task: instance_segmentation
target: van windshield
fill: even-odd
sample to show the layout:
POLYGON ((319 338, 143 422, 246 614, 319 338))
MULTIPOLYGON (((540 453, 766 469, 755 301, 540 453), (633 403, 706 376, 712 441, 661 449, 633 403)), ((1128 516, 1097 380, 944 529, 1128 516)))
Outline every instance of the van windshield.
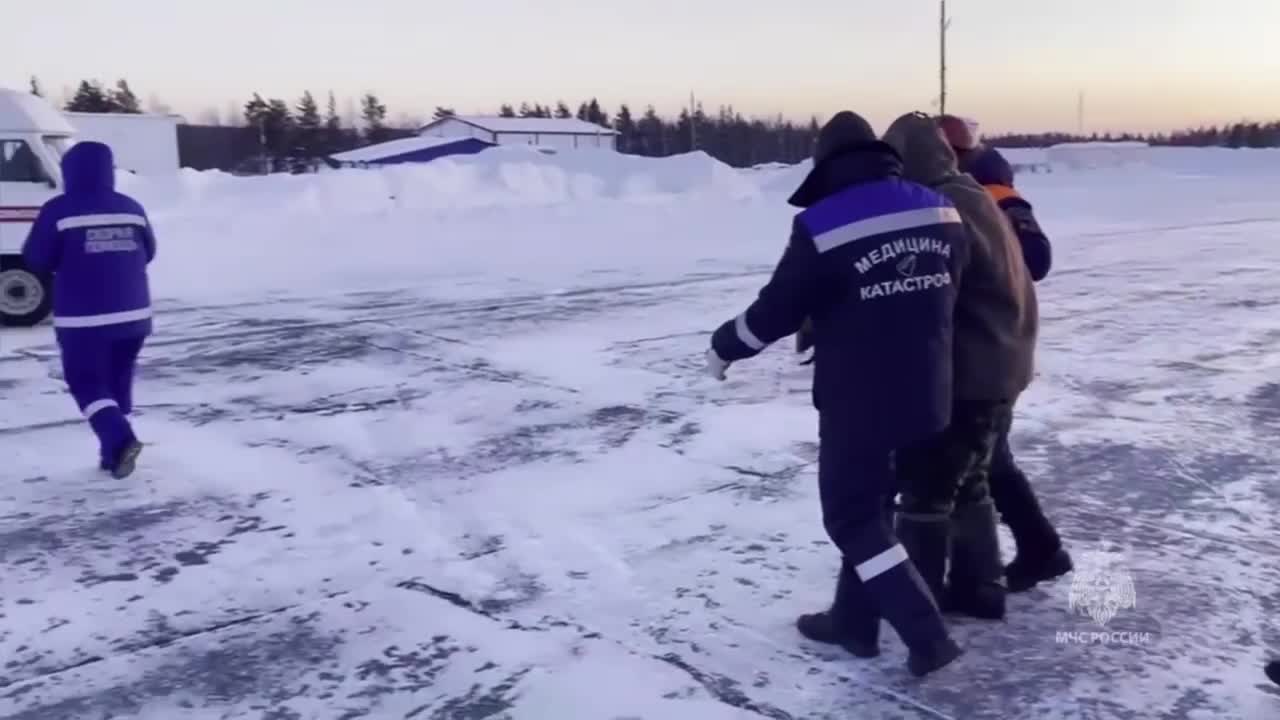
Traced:
POLYGON ((43 138, 44 143, 53 153, 59 160, 73 144, 71 136, 57 135, 45 135, 43 138))

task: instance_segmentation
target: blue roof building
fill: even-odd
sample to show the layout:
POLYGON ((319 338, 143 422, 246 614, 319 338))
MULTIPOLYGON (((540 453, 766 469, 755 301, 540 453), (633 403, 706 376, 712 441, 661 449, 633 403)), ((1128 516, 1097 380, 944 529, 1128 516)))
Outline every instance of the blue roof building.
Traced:
POLYGON ((426 163, 441 157, 476 154, 496 144, 485 140, 471 137, 457 137, 449 138, 414 136, 371 145, 331 155, 329 159, 339 166, 355 167, 410 163, 426 163))

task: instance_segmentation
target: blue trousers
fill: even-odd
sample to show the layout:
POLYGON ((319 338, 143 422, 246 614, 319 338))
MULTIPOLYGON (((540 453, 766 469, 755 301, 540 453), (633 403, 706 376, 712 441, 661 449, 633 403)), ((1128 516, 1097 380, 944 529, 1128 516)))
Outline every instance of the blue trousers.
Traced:
POLYGON ((947 638, 948 634, 934 597, 893 532, 891 502, 899 487, 894 451, 862 448, 839 422, 820 413, 819 486, 824 528, 843 556, 845 572, 852 570, 843 606, 835 609, 846 627, 878 623, 877 616, 886 619, 911 650, 925 652, 947 638))
POLYGON ((137 358, 145 341, 145 336, 121 338, 104 338, 74 333, 60 333, 58 338, 65 381, 71 394, 99 441, 101 464, 110 465, 123 448, 137 439, 127 418, 133 407, 132 390, 137 358))

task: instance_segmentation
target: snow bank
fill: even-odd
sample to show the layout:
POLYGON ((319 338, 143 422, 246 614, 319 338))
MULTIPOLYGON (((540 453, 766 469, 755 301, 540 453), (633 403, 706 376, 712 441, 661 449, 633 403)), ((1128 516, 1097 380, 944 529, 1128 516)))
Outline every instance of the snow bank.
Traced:
MULTIPOLYGON (((313 175, 249 177, 186 170, 169 177, 121 175, 120 187, 144 201, 160 234, 161 246, 152 285, 160 299, 202 302, 271 294, 292 296, 375 289, 426 288, 440 299, 486 298, 496 294, 553 292, 574 287, 643 283, 698 273, 752 272, 767 269, 783 250, 794 209, 784 202, 809 170, 810 163, 735 170, 699 152, 660 160, 599 152, 542 153, 528 148, 494 148, 478 155, 382 168, 337 170, 313 175)), ((1020 183, 1034 200, 1042 222, 1056 237, 1087 232, 1135 231, 1126 195, 1112 190, 1137 184, 1163 199, 1167 224, 1255 218, 1275 212, 1244 200, 1256 186, 1280 180, 1280 152, 1147 148, 1141 163, 1128 167, 1020 175, 1020 183), (1211 184, 1185 181, 1211 175, 1211 184)))
POLYGON ((427 164, 403 164, 381 168, 332 170, 313 175, 278 175, 241 177, 215 171, 201 172, 185 169, 176 177, 121 175, 121 189, 137 197, 154 212, 177 211, 216 215, 262 212, 356 214, 403 209, 444 211, 502 207, 546 206, 604 199, 646 203, 666 201, 677 197, 746 200, 758 197, 761 188, 732 168, 700 152, 660 159, 601 152, 570 152, 550 154, 523 147, 497 147, 476 155, 440 159, 427 164))
POLYGON ((1074 170, 1086 170, 1122 167, 1139 164, 1144 160, 1149 147, 1146 143, 1132 142, 1083 142, 1081 143, 1065 143, 1054 145, 1046 149, 1045 154, 1048 162, 1054 166, 1074 170))
MULTIPOLYGON (((748 201, 789 195, 812 167, 809 160, 795 165, 773 163, 736 170, 701 152, 659 159, 592 151, 548 153, 525 147, 497 147, 476 155, 440 159, 427 164, 406 164, 377 168, 332 170, 313 175, 280 175, 241 177, 215 171, 182 170, 176 175, 119 175, 120 188, 140 199, 152 213, 225 218, 263 213, 298 215, 368 215, 405 210, 443 212, 506 208, 550 207, 601 201, 646 204, 686 201, 748 201)), ((1059 171, 1118 171, 1146 169, 1181 175, 1248 175, 1280 171, 1280 150, 1236 150, 1216 148, 1153 148, 1140 143, 1081 143, 1029 149, 1001 149, 1022 173, 1048 168, 1059 171)))

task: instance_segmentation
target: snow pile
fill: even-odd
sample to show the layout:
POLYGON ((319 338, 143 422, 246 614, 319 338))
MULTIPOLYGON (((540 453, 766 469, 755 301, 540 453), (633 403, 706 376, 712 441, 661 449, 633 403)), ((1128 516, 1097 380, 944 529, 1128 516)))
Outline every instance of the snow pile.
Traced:
POLYGON ((360 214, 399 209, 444 211, 505 207, 551 206, 597 200, 615 200, 644 203, 669 201, 675 198, 749 200, 759 196, 759 186, 726 165, 701 152, 659 159, 600 152, 570 152, 549 154, 527 147, 496 147, 476 155, 444 158, 425 164, 403 164, 381 168, 332 170, 315 175, 240 177, 218 172, 183 171, 176 177, 121 175, 120 186, 155 212, 196 210, 202 214, 225 215, 264 211, 294 213, 360 214))
POLYGON ((1089 170, 1130 166, 1143 162, 1149 149, 1148 144, 1140 142, 1084 142, 1082 143, 1063 143, 1049 147, 1046 151, 1047 161, 1055 166, 1073 170, 1089 170))
MULTIPOLYGON (((768 268, 782 252, 795 208, 785 204, 812 164, 735 170, 701 153, 658 159, 597 152, 544 153, 528 148, 494 148, 478 155, 443 159, 428 164, 331 171, 313 175, 249 177, 186 170, 169 178, 121 176, 121 187, 145 203, 160 234, 161 248, 152 283, 160 299, 200 300, 260 294, 310 295, 338 290, 420 287, 441 298, 472 298, 512 292, 552 292, 581 285, 644 282, 690 272, 747 272, 768 268)), ((1114 190, 1136 184, 1162 201, 1164 225, 1274 216, 1274 211, 1250 201, 1254 187, 1280 179, 1280 152, 1150 148, 1144 165, 1078 172, 1020 173, 1019 185, 1036 204, 1038 216, 1056 241, 1080 233, 1136 232, 1128 197, 1114 190), (1188 178, 1208 175, 1214 183, 1188 182, 1188 178)))

